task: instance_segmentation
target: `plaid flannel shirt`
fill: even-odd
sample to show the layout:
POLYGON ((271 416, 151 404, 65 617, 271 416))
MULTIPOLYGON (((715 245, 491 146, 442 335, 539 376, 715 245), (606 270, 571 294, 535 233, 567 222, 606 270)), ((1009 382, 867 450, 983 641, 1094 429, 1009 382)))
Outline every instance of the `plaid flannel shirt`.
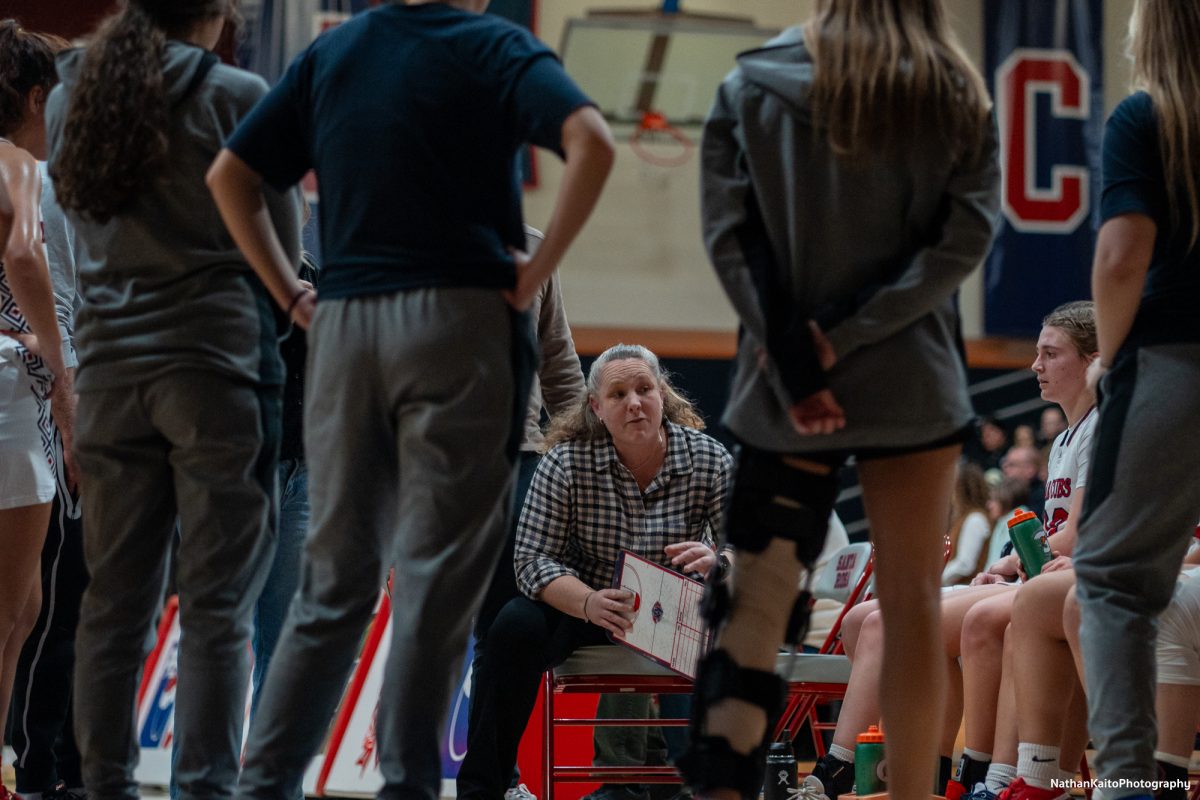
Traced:
POLYGON ((667 422, 667 453, 662 467, 643 493, 629 470, 621 463, 612 440, 562 442, 543 457, 532 480, 518 524, 514 561, 519 589, 534 600, 551 581, 571 574, 595 589, 611 586, 619 552, 625 548, 644 558, 671 567, 663 548, 668 544, 696 540, 713 547, 721 531, 725 501, 732 474, 732 458, 720 443, 703 433, 667 422))

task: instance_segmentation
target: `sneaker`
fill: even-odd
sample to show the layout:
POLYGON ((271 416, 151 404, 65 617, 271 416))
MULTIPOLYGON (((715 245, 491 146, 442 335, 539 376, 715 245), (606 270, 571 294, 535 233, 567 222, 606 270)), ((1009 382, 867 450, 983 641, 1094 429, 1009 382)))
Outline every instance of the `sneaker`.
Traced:
POLYGON ((811 774, 804 777, 797 788, 794 792, 791 800, 831 800, 826 793, 821 780, 811 774))
POLYGON ((581 800, 649 800, 649 793, 645 786, 633 784, 603 784, 599 788, 584 796, 581 800))
MULTIPOLYGON (((61 781, 51 789, 47 790, 42 793, 42 800, 87 800, 86 792, 81 788, 69 788, 61 781)), ((530 795, 530 800, 537 800, 530 795)), ((518 800, 525 800, 525 798, 518 798, 518 800)))
POLYGON ((809 787, 817 789, 818 793, 828 800, 837 800, 840 795, 852 793, 854 786, 854 768, 852 763, 845 762, 827 753, 815 763, 812 772, 801 784, 801 790, 807 782, 809 787), (809 782, 807 778, 812 778, 814 782, 809 782))
POLYGON ((944 793, 945 800, 962 800, 963 797, 968 796, 967 788, 961 783, 954 779, 952 779, 947 782, 944 793))
POLYGON ((967 795, 967 800, 997 800, 997 794, 992 792, 987 788, 986 784, 982 782, 977 782, 969 795, 967 795))
MULTIPOLYGON (((510 788, 504 793, 504 800, 538 800, 536 796, 532 793, 524 783, 519 783, 516 787, 510 788)), ((64 798, 61 800, 74 800, 70 798, 64 798)), ((49 800, 49 798, 44 798, 44 800, 49 800)))
POLYGON ((1055 789, 1044 789, 1028 785, 1022 778, 1018 777, 1003 791, 998 795, 997 800, 1064 800, 1069 797, 1068 793, 1055 789))

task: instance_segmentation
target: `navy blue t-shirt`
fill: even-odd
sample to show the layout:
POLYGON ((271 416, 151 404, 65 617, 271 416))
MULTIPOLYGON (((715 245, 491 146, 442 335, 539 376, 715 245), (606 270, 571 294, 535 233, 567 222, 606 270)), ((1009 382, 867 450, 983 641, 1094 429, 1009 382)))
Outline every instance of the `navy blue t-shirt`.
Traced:
MULTIPOLYGON (((1102 222, 1123 214, 1136 213, 1150 217, 1157 226, 1156 240, 1137 316, 1122 349, 1128 351, 1141 346, 1186 341, 1200 341, 1200 324, 1196 309, 1200 307, 1200 245, 1189 248, 1193 219, 1185 200, 1175 223, 1171 219, 1156 115, 1151 97, 1143 91, 1128 97, 1116 108, 1106 124, 1103 143, 1103 188, 1101 200, 1102 222)), ((1180 182, 1176 197, 1186 198, 1184 187, 1180 182)))
POLYGON ((321 297, 332 298, 369 295, 430 286, 513 287, 516 272, 507 248, 524 248, 518 151, 527 142, 561 154, 561 125, 575 110, 591 102, 568 77, 553 52, 528 31, 498 17, 462 11, 438 2, 411 6, 390 3, 357 16, 320 37, 294 61, 282 79, 239 126, 227 146, 275 188, 294 186, 310 168, 316 171, 321 195, 320 224, 323 258, 321 297))

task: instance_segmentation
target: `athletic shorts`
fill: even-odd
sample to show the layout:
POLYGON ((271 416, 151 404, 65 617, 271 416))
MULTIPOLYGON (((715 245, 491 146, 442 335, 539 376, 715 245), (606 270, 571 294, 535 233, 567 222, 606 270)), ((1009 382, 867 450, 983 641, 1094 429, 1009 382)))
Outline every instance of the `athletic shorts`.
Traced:
POLYGON ((40 397, 14 341, 0 335, 0 510, 47 503, 53 499, 56 488, 50 459, 43 441, 42 429, 48 410, 48 402, 40 397))
POLYGON ((1200 685, 1200 574, 1190 577, 1184 576, 1177 584, 1170 604, 1160 617, 1156 655, 1159 683, 1174 685, 1200 685))

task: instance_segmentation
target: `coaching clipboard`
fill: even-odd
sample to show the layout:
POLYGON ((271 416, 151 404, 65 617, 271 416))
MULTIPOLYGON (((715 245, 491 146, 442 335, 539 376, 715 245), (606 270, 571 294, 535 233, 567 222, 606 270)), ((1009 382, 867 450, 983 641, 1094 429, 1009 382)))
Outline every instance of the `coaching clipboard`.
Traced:
POLYGON ((619 555, 614 576, 614 586, 634 592, 635 599, 635 617, 632 629, 622 638, 608 635, 614 643, 633 649, 645 657, 689 678, 695 679, 699 659, 708 650, 709 634, 700 609, 703 587, 702 583, 623 549, 619 555))

